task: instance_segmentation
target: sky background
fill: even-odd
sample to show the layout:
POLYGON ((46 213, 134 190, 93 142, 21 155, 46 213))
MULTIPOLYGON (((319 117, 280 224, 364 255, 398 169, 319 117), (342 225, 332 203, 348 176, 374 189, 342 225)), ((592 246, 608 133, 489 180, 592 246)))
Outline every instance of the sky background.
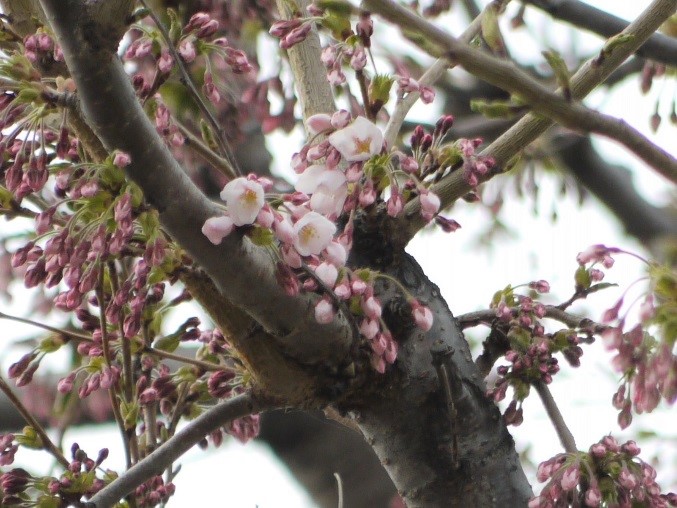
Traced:
MULTIPOLYGON (((489 216, 481 207, 461 202, 445 215, 456 219, 464 227, 452 235, 433 230, 421 232, 408 248, 436 284, 456 315, 488 307, 493 292, 509 284, 520 284, 539 279, 549 280, 552 290, 545 303, 560 303, 572 294, 576 254, 592 244, 602 243, 644 254, 641 244, 625 236, 617 221, 591 198, 581 208, 575 196, 559 196, 557 179, 539 174, 540 195, 535 203, 532 199, 506 199, 504 215, 510 234, 499 237, 489 249, 478 247, 478 235, 487 228, 489 216), (553 208, 559 213, 557 223, 550 220, 553 208)), ((175 481, 178 489, 169 506, 290 507, 310 507, 314 504, 265 447, 253 442, 244 446, 229 439, 219 450, 192 450, 179 461, 184 466, 175 481)), ((659 482, 664 487, 677 488, 675 411, 661 406, 654 414, 637 416, 629 430, 620 433, 610 398, 617 387, 617 376, 608 365, 611 357, 600 342, 584 348, 581 367, 573 370, 564 360, 551 388, 580 449, 585 449, 609 432, 622 439, 639 431, 657 431, 661 438, 640 442, 646 461, 660 451, 659 482)), ((677 130, 667 119, 670 101, 674 94, 674 81, 663 86, 659 79, 648 96, 640 96, 638 77, 634 77, 608 91, 596 91, 585 101, 588 105, 624 119, 651 137, 658 144, 674 153, 677 130), (649 119, 659 94, 664 121, 657 135, 649 131, 649 119)), ((528 31, 506 32, 512 52, 522 61, 541 61, 540 51, 550 46, 560 50, 566 58, 569 47, 578 55, 593 55, 602 45, 601 39, 552 22, 532 8, 527 9, 528 31)), ((537 463, 563 451, 536 395, 524 402, 524 424, 510 428, 520 452, 530 449, 530 459, 537 463)), ((596 145, 608 160, 632 168, 634 185, 653 203, 666 204, 672 187, 617 144, 595 138, 596 145)), ((604 309, 612 305, 626 286, 644 275, 644 265, 632 258, 619 256, 613 269, 607 271, 606 280, 621 286, 597 294, 573 308, 573 312, 590 312, 590 317, 599 318, 604 309)), ((123 460, 117 432, 110 425, 69 430, 64 443, 75 441, 93 456, 105 445, 112 452, 104 465, 122 469, 123 460)), ((299 128, 291 136, 271 135, 268 146, 275 156, 275 168, 289 177, 288 160, 303 142, 299 128)), ((647 2, 599 0, 587 2, 629 20, 638 14, 647 2)), ((48 468, 43 455, 22 451, 17 456, 17 465, 48 468)), ((35 330, 2 322, 9 335, 19 339, 35 330)), ((0 304, 7 313, 22 314, 22 298, 0 304)), ((21 350, 3 351, 0 361, 5 368, 22 354, 21 350)), ((467 20, 453 16, 447 21, 453 34, 461 33, 467 20)), ((411 118, 435 119, 431 109, 416 107, 411 118)), ((275 51, 275 42, 262 40, 263 51, 275 51)), ((489 182, 490 189, 502 184, 509 176, 489 182)), ((468 332, 471 337, 482 340, 482 330, 468 332)), ((420 55, 408 44, 402 50, 413 55, 420 55)), ((514 2, 508 7, 512 13, 520 5, 514 2)), ((177 323, 184 322, 186 314, 175 317, 177 323)), ((529 470, 536 492, 540 489, 529 470)), ((637 283, 638 295, 645 287, 637 283)))

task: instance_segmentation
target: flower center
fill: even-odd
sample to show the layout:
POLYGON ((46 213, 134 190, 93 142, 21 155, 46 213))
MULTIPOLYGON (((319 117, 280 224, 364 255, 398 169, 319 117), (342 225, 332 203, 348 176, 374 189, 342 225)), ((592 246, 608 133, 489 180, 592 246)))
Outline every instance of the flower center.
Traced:
POLYGON ((356 136, 352 138, 355 144, 355 150, 356 154, 370 153, 371 137, 366 137, 361 139, 356 136))
POLYGON ((240 201, 246 206, 252 206, 257 204, 257 195, 255 191, 251 189, 246 189, 241 196, 240 201))
POLYGON ((309 224, 301 228, 299 232, 299 238, 302 243, 307 243, 317 236, 317 233, 315 229, 312 225, 309 224))

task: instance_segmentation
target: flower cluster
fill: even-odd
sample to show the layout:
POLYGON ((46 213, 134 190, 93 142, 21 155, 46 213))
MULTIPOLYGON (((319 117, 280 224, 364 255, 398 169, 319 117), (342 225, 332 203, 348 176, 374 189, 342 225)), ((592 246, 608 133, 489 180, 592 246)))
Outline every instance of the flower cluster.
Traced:
POLYGON ((632 304, 624 309, 625 293, 603 314, 601 321, 608 326, 602 335, 607 349, 615 353, 612 363, 615 369, 623 374, 621 385, 612 398, 613 406, 619 410, 618 421, 621 428, 626 428, 632 421, 632 408, 638 413, 649 412, 655 409, 662 397, 671 405, 677 400, 677 356, 674 352, 677 300, 677 275, 669 268, 649 263, 637 256, 613 247, 594 245, 578 255, 579 269, 577 273, 577 283, 586 289, 592 280, 601 280, 603 273, 596 266, 601 264, 605 268, 612 268, 615 254, 626 254, 639 258, 648 265, 651 290, 645 294, 639 308, 639 319, 635 325, 627 325, 632 304), (654 329, 663 336, 661 341, 649 333, 648 329, 654 329))
MULTIPOLYGON (((293 193, 276 198, 277 209, 272 207, 265 198, 272 185, 270 181, 252 175, 231 180, 220 193, 227 206, 222 215, 209 218, 201 230, 212 243, 218 244, 238 227, 247 232, 255 243, 271 248, 278 257, 278 281, 288 294, 293 295, 302 290, 319 292, 321 296, 315 306, 315 319, 321 323, 331 323, 340 307, 355 314, 361 334, 370 345, 372 364, 377 371, 384 372, 386 365, 395 362, 397 346, 381 317, 382 307, 374 291, 374 282, 380 275, 369 270, 352 270, 345 265, 352 243, 353 218, 357 209, 373 206, 380 196, 378 180, 389 179, 391 194, 387 203, 388 214, 396 215, 402 210, 404 202, 392 172, 390 156, 382 155, 383 136, 379 128, 364 117, 351 118, 345 110, 332 115, 320 114, 307 119, 307 129, 314 138, 324 134, 326 139, 308 144, 293 157, 292 165, 299 177, 293 193), (340 216, 349 217, 343 231, 337 233, 336 221, 340 216)), ((432 326, 432 312, 410 296, 412 320, 426 331, 432 326)), ((423 212, 430 221, 439 208, 439 199, 421 185, 419 192, 424 203, 423 212)))
POLYGON ((50 35, 41 30, 33 34, 29 35, 24 38, 24 55, 32 62, 44 67, 54 62, 64 62, 63 54, 60 46, 56 44, 50 35))
POLYGON ((529 503, 529 508, 547 508, 561 506, 568 506, 581 500, 586 507, 604 507, 611 506, 628 507, 638 505, 656 508, 665 508, 676 505, 677 497, 673 494, 663 494, 655 480, 656 472, 651 466, 638 458, 640 450, 634 441, 629 441, 621 445, 611 436, 606 436, 600 441, 592 445, 587 453, 560 454, 540 464, 538 470, 537 477, 539 482, 548 482, 539 496, 534 497, 529 503))
POLYGON ((90 497, 103 488, 112 478, 105 471, 102 478, 97 477, 97 472, 101 470, 100 466, 108 456, 108 449, 104 448, 99 451, 96 459, 92 459, 74 442, 71 448, 72 459, 59 478, 51 477, 34 477, 22 468, 15 468, 0 475, 0 488, 3 492, 0 496, 3 506, 26 506, 26 492, 30 489, 40 493, 40 506, 58 506, 78 501, 82 496, 90 497))
POLYGON ((185 64, 193 63, 201 54, 206 57, 206 66, 203 77, 203 93, 214 104, 220 103, 221 97, 213 78, 212 64, 220 68, 227 67, 235 74, 245 74, 250 72, 253 68, 244 52, 231 46, 225 37, 213 38, 219 30, 219 21, 206 12, 199 12, 194 14, 183 28, 175 44, 175 52, 170 50, 161 39, 155 29, 140 23, 135 25, 136 37, 127 48, 123 56, 125 60, 139 62, 151 62, 151 65, 144 68, 134 76, 133 82, 139 96, 145 98, 154 95, 170 74, 175 65, 174 55, 178 55, 185 64))

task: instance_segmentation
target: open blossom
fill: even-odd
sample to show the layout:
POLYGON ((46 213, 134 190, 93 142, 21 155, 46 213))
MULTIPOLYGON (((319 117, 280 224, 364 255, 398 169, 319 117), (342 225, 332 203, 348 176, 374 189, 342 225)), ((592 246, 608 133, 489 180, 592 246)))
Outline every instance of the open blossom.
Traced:
POLYGON ((346 178, 343 172, 338 169, 327 169, 326 166, 317 164, 307 168, 300 177, 295 187, 297 191, 311 195, 310 206, 312 210, 324 215, 340 214, 348 194, 346 178))
POLYGON ((355 119, 352 123, 329 136, 328 140, 331 145, 335 147, 348 162, 363 161, 367 160, 374 155, 380 153, 383 142, 383 135, 380 129, 374 124, 365 118, 360 116, 355 119))
POLYGON ((294 240, 294 245, 299 254, 303 256, 308 256, 313 254, 317 255, 328 246, 336 230, 336 226, 328 219, 316 212, 312 211, 306 214, 298 220, 294 226, 295 239, 294 240))
POLYGON ((220 195, 223 200, 227 203, 229 215, 236 226, 240 226, 253 223, 256 219, 264 203, 264 190, 260 183, 240 177, 231 181, 225 186, 220 195))

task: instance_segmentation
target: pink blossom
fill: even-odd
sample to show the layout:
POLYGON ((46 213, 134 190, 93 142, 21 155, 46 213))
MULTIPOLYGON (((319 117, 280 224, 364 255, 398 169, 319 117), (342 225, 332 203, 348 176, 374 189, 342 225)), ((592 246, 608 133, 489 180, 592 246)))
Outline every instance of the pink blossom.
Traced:
POLYGON ((331 120, 331 116, 323 113, 319 113, 311 116, 306 120, 306 127, 308 131, 311 135, 316 135, 326 131, 332 128, 331 120))
POLYGON ((433 102, 435 97, 435 91, 431 87, 425 86, 421 86, 419 91, 421 100, 424 104, 429 104, 433 102))
POLYGON ((343 300, 347 300, 352 296, 352 292, 349 284, 346 278, 334 288, 334 292, 339 299, 343 300))
POLYGON ((548 282, 544 280, 540 280, 529 283, 529 287, 535 290, 539 293, 547 293, 550 291, 550 287, 548 282))
POLYGON ((366 67, 367 61, 367 55, 365 51, 362 47, 357 47, 353 53, 350 61, 350 65, 354 70, 359 71, 366 67))
POLYGON ((302 260, 300 254, 290 245, 283 245, 280 250, 281 255, 282 259, 289 267, 297 269, 302 267, 302 260))
POLYGON ((315 273, 320 280, 328 287, 333 288, 336 281, 338 277, 338 269, 332 264, 327 262, 323 262, 319 264, 315 270, 315 273))
POLYGON ((561 483, 562 488, 566 491, 571 490, 577 486, 579 482, 580 478, 580 470, 578 466, 571 466, 564 472, 562 476, 561 483))
POLYGON ((361 301, 361 305, 362 309, 366 316, 372 319, 376 320, 381 317, 382 309, 380 302, 374 296, 370 296, 366 299, 361 301))
POLYGON ((367 287, 367 286, 366 282, 361 279, 358 278, 353 280, 351 284, 352 292, 357 295, 361 295, 362 294, 366 291, 367 287))
POLYGON ((241 226, 253 223, 264 204, 264 191, 262 186, 257 182, 243 177, 239 177, 229 182, 224 188, 220 194, 221 198, 225 201, 228 207, 228 212, 233 222, 237 226, 241 226))
POLYGON ((422 190, 420 196, 421 207, 421 211, 422 215, 425 220, 430 221, 439 210, 441 203, 439 197, 434 193, 428 190, 422 190))
POLYGON ((317 322, 323 324, 327 324, 332 322, 335 315, 335 311, 331 303, 327 298, 323 298, 316 304, 315 309, 315 317, 317 322))
POLYGON ((317 255, 328 246, 336 230, 336 226, 325 217, 313 211, 306 214, 298 220, 294 226, 295 239, 294 240, 294 245, 296 249, 301 256, 308 256, 312 254, 317 255))
POLYGON ((335 240, 332 240, 326 248, 324 252, 326 259, 337 267, 341 267, 345 265, 347 258, 347 253, 346 249, 342 244, 335 240))
POLYGON ((126 152, 120 151, 115 151, 113 162, 115 166, 122 169, 127 166, 131 163, 131 158, 126 152))
POLYGON ((342 109, 335 112, 331 117, 331 126, 336 129, 342 129, 350 123, 351 117, 350 113, 346 110, 342 109))
POLYGON ((330 135, 328 139, 332 146, 334 146, 348 162, 363 161, 367 160, 374 155, 380 153, 383 142, 383 135, 380 129, 374 124, 362 116, 356 118, 353 122, 346 127, 337 131, 330 135))
POLYGON ((216 245, 220 244, 222 240, 232 232, 234 228, 233 220, 228 216, 224 215, 222 216, 212 217, 206 220, 202 228, 202 233, 208 238, 210 242, 216 245))
POLYGON ((179 43, 178 52, 181 57, 186 63, 190 63, 195 60, 196 56, 196 49, 192 37, 185 38, 179 43))
POLYGON ((378 320, 364 318, 361 323, 359 329, 360 332, 366 339, 371 340, 375 337, 378 332, 380 328, 378 320))
POLYGON ((311 209, 323 215, 330 216, 333 214, 338 216, 342 211, 348 192, 346 180, 344 173, 338 169, 328 169, 323 165, 315 165, 306 169, 300 177, 295 190, 311 195, 310 204, 311 209))
POLYGON ((593 508, 598 507, 602 500, 602 496, 600 491, 597 485, 593 485, 586 491, 585 498, 585 502, 586 506, 593 508))
POLYGON ((276 237, 283 243, 288 244, 292 244, 295 238, 293 227, 290 221, 286 218, 280 216, 275 219, 273 226, 273 230, 276 237))
POLYGON ((404 204, 403 203, 402 195, 396 187, 392 187, 392 193, 387 203, 387 214, 392 217, 396 217, 400 214, 403 209, 404 204))
POLYGON ((419 328, 426 332, 430 330, 432 326, 433 321, 433 317, 432 313, 428 307, 422 305, 416 300, 411 303, 413 318, 419 328))
POLYGON ((275 217, 273 212, 269 205, 265 204, 259 212, 256 219, 256 223, 262 227, 268 229, 270 229, 273 225, 275 217))

